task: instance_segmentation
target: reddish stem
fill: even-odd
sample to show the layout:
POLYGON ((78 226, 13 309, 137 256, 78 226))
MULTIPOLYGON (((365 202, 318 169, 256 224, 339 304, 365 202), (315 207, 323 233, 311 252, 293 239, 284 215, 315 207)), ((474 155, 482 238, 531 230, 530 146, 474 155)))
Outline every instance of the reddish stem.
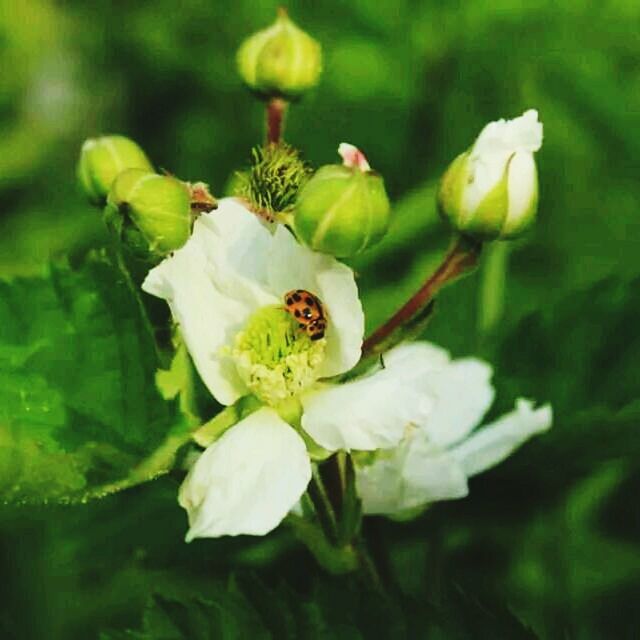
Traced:
POLYGON ((443 286, 459 277, 476 265, 480 252, 481 244, 468 238, 460 236, 435 272, 430 276, 410 300, 385 323, 364 341, 362 348, 363 357, 376 353, 394 331, 407 324, 423 310, 428 305, 443 286))
POLYGON ((284 128, 284 121, 288 105, 287 101, 281 98, 272 98, 267 102, 266 109, 266 138, 267 144, 271 143, 276 144, 281 140, 284 128))

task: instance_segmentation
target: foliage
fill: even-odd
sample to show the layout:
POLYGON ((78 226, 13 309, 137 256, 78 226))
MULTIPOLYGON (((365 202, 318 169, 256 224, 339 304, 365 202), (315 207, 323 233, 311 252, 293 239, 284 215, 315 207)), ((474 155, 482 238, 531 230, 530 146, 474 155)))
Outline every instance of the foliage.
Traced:
POLYGON ((0 284, 0 498, 5 502, 41 501, 78 499, 95 491, 108 490, 108 485, 126 476, 131 468, 161 445, 177 418, 171 406, 164 403, 156 390, 153 377, 158 361, 150 328, 127 282, 103 253, 89 256, 80 269, 73 270, 67 265, 52 266, 43 277, 22 278, 0 284))

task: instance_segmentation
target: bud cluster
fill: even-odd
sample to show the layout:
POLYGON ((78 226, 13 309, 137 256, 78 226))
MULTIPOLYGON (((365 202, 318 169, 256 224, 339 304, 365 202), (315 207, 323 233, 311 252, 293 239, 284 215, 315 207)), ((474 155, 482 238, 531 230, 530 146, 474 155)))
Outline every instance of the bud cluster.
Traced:
POLYGON ((143 150, 133 141, 123 136, 113 135, 88 140, 83 144, 77 170, 80 186, 93 204, 105 206, 104 213, 106 222, 128 249, 141 258, 161 258, 184 245, 191 233, 194 216, 215 209, 217 205, 206 184, 201 182, 191 183, 181 181, 171 175, 157 175, 143 150))
MULTIPOLYGON (((254 149, 250 169, 236 174, 234 193, 265 221, 286 223, 300 242, 315 251, 346 258, 370 248, 384 237, 390 224, 390 205, 382 176, 373 170, 364 154, 354 146, 343 142, 338 149, 344 163, 321 166, 314 174, 295 148, 282 141, 281 134, 287 101, 298 97, 317 84, 322 69, 321 46, 293 22, 282 8, 273 25, 248 37, 237 53, 238 70, 245 83, 258 95, 267 100, 268 142, 254 149)), ((533 155, 542 144, 542 127, 533 109, 513 120, 492 122, 483 129, 473 146, 453 160, 440 182, 437 201, 439 212, 455 231, 478 241, 515 238, 531 226, 536 214, 538 198, 537 172, 533 155)), ((77 170, 79 182, 92 203, 106 207, 106 219, 124 241, 138 253, 162 257, 184 245, 190 235, 195 215, 212 211, 217 206, 205 183, 186 183, 168 175, 158 175, 141 147, 124 136, 114 135, 85 141, 77 170)))

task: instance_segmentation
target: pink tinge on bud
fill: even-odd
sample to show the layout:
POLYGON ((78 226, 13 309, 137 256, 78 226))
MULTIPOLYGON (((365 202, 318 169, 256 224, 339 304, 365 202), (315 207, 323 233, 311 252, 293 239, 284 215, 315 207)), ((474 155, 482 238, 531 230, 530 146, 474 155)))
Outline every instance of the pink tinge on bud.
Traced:
POLYGON ((370 171, 371 168, 364 154, 356 147, 348 143, 341 143, 338 148, 338 154, 342 157, 344 166, 351 168, 355 167, 363 172, 370 171))

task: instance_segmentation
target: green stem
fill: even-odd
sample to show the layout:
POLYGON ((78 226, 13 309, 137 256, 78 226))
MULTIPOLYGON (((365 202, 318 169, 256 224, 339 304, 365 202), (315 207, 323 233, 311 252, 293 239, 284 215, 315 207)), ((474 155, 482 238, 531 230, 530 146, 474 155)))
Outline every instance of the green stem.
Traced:
POLYGON ((359 559, 355 550, 351 545, 339 548, 331 544, 322 530, 314 522, 293 514, 289 514, 284 522, 291 527, 296 538, 306 546, 321 566, 332 574, 340 575, 357 571, 359 559))
POLYGON ((376 565, 367 549, 363 538, 360 537, 354 542, 353 547, 356 553, 358 560, 358 566, 361 577, 366 584, 378 593, 384 593, 384 586, 376 565))
POLYGON ((180 341, 177 348, 175 357, 179 359, 179 363, 184 373, 184 384, 179 397, 180 408, 183 414, 193 421, 193 425, 199 424, 200 420, 199 412, 197 404, 195 388, 195 369, 190 357, 185 343, 180 336, 180 341))
POLYGON ((312 478, 308 487, 308 494, 313 504, 319 522, 329 543, 335 545, 338 541, 339 536, 338 529, 338 525, 334 509, 319 471, 318 467, 314 464, 312 474, 312 478))
POLYGON ((480 297, 478 324, 481 336, 485 336, 491 332, 502 316, 504 308, 506 276, 510 246, 508 242, 492 242, 488 249, 481 274, 480 297))

